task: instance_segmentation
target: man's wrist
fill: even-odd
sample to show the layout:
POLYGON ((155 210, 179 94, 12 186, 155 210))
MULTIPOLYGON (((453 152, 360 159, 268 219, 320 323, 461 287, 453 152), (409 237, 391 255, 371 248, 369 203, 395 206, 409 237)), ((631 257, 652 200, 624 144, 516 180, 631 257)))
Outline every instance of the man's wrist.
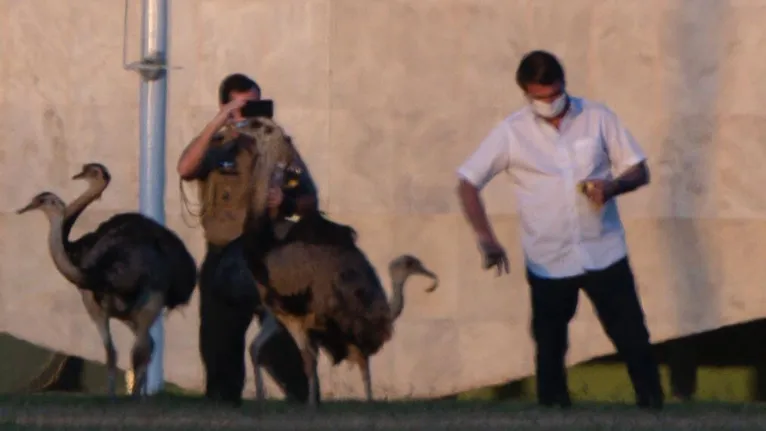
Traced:
POLYGON ((477 241, 481 244, 485 244, 493 243, 497 242, 493 234, 489 232, 481 232, 477 233, 477 241))
POLYGON ((609 198, 616 197, 623 194, 633 191, 640 187, 640 186, 644 184, 632 179, 621 178, 617 178, 607 183, 607 188, 606 193, 609 198))
POLYGON ((619 178, 606 182, 604 191, 605 193, 606 200, 613 198, 618 196, 624 192, 624 186, 619 178))

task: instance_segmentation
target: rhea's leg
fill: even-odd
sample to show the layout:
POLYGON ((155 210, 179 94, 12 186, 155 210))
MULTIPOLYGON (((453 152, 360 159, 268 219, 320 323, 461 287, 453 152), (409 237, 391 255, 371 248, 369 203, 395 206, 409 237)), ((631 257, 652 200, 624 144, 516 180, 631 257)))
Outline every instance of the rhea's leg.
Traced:
POLYGON ((304 360, 304 364, 306 374, 309 379, 309 407, 313 409, 317 407, 317 401, 319 397, 319 385, 317 369, 317 352, 318 354, 317 346, 309 340, 307 344, 307 348, 303 354, 304 360))
POLYGON ((132 366, 134 370, 135 382, 132 394, 135 398, 146 394, 147 370, 154 348, 154 342, 149 332, 156 319, 161 317, 161 314, 164 307, 164 300, 163 295, 159 292, 150 292, 149 297, 145 305, 134 314, 133 325, 136 338, 132 352, 132 366))
POLYGON ((154 343, 148 331, 137 336, 132 353, 132 362, 133 372, 135 379, 131 395, 135 398, 146 396, 147 373, 149 364, 154 348, 154 343))
POLYGON ((308 334, 304 328, 301 321, 287 318, 283 320, 283 324, 293 338, 299 350, 300 350, 304 365, 304 370, 308 379, 309 390, 308 399, 308 405, 310 409, 315 409, 317 405, 318 385, 317 368, 316 351, 315 347, 309 338, 308 334))
POLYGON ((111 336, 107 344, 105 344, 106 352, 107 380, 107 387, 108 395, 112 397, 116 396, 117 363, 117 353, 112 341, 111 340, 111 336))
POLYGON ((364 386, 365 396, 368 402, 372 402, 372 392, 371 375, 369 363, 369 358, 361 353, 356 346, 349 345, 349 359, 355 363, 356 363, 359 368, 364 386))
POLYGON ((267 312, 259 332, 251 344, 249 350, 255 378, 256 395, 255 396, 256 400, 262 400, 266 398, 262 371, 260 363, 260 356, 261 350, 268 340, 280 330, 279 324, 271 313, 267 312))
POLYGON ((114 397, 116 393, 117 365, 117 353, 111 336, 109 320, 109 316, 103 308, 99 305, 90 291, 81 291, 83 302, 91 320, 95 323, 106 352, 107 384, 107 392, 110 397, 114 397))
POLYGON ((364 385, 366 399, 369 403, 373 400, 371 380, 371 376, 369 362, 368 358, 364 358, 359 364, 360 369, 364 385))
POLYGON ((107 389, 108 395, 112 397, 116 396, 117 363, 117 353, 111 337, 108 318, 107 317, 99 327, 99 331, 105 348, 106 354, 107 382, 107 389))

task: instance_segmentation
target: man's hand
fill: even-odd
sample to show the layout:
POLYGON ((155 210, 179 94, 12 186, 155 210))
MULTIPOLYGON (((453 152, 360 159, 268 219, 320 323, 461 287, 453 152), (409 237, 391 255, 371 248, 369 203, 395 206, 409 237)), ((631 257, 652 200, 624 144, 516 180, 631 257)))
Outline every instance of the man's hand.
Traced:
POLYGON ((479 247, 483 257, 483 269, 489 269, 496 266, 497 270, 497 276, 501 276, 504 271, 507 275, 510 270, 510 265, 505 251, 501 245, 495 240, 479 240, 479 247))
POLYGON ((234 112, 238 110, 246 104, 249 101, 245 99, 234 99, 222 106, 218 114, 218 118, 224 121, 224 123, 230 120, 234 112))
POLYGON ((645 161, 643 161, 629 168, 621 175, 617 178, 612 180, 595 179, 582 181, 579 185, 580 191, 592 202, 599 207, 615 197, 635 190, 649 183, 649 171, 645 161))
POLYGON ((268 204, 268 208, 273 209, 279 208, 282 203, 284 199, 284 194, 280 188, 275 187, 270 189, 268 193, 267 204, 268 204))
POLYGON ((580 185, 582 193, 594 204, 598 206, 602 206, 613 197, 615 196, 616 186, 615 182, 607 180, 595 179, 593 180, 589 180, 583 181, 580 185))

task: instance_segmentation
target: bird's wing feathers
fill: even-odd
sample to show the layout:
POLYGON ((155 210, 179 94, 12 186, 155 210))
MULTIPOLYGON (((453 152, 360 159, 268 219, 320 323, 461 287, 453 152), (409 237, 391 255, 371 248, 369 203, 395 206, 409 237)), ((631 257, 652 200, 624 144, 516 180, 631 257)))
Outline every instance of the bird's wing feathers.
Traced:
POLYGON ((372 306, 372 303, 381 300, 386 303, 386 296, 377 274, 372 266, 361 251, 357 249, 342 249, 328 246, 291 243, 272 252, 266 257, 266 265, 268 272, 268 285, 278 294, 283 296, 302 295, 310 288, 314 304, 323 308, 352 307, 358 309, 366 309, 372 306))
POLYGON ((338 267, 338 257, 328 252, 327 248, 319 246, 296 243, 291 243, 270 252, 265 259, 268 284, 278 295, 287 296, 303 294, 312 286, 320 285, 331 279, 334 269, 338 267))
POLYGON ((93 247, 82 256, 80 265, 81 269, 87 276, 88 287, 97 291, 110 291, 107 293, 128 294, 140 288, 144 281, 142 278, 152 271, 146 271, 152 266, 149 257, 155 255, 150 248, 136 244, 128 244, 108 241, 112 238, 102 238, 102 240, 95 243, 93 247))
POLYGON ((151 269, 162 263, 164 254, 156 237, 148 234, 154 229, 152 221, 137 214, 128 213, 115 216, 101 224, 88 238, 88 244, 83 244, 78 265, 86 276, 90 289, 101 291, 107 289, 114 293, 131 293, 150 280, 145 278, 156 272, 151 269))

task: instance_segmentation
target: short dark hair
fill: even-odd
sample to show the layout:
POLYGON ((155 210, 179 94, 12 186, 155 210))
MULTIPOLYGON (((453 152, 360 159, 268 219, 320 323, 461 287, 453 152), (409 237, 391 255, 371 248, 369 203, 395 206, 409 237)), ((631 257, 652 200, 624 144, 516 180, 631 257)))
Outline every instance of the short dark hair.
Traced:
POLYGON ((256 89, 260 95, 261 88, 254 80, 243 74, 237 73, 228 76, 222 81, 219 87, 219 100, 220 104, 225 104, 230 101, 232 92, 244 92, 256 89))
POLYGON ((558 59, 552 54, 546 51, 536 50, 528 53, 523 57, 519 64, 516 74, 516 82, 524 91, 529 84, 552 85, 558 82, 565 82, 565 76, 563 68, 558 59))

